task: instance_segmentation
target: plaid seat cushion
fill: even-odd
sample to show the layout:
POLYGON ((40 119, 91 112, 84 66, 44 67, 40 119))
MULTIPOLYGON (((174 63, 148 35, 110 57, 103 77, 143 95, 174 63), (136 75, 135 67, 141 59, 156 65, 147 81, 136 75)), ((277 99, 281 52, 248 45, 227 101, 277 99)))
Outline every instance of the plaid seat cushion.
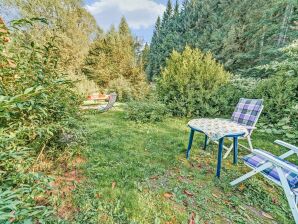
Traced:
MULTIPOLYGON (((264 158, 264 157, 257 155, 256 155, 252 153, 248 155, 243 158, 244 162, 249 166, 253 168, 256 168, 262 165, 267 162, 269 161, 264 158)), ((298 175, 286 169, 283 169, 284 172, 289 184, 290 188, 297 188, 298 186, 298 175)), ((262 173, 277 181, 280 182, 280 179, 276 169, 272 165, 272 167, 265 169, 262 173)), ((289 162, 285 160, 283 160, 272 154, 268 152, 261 150, 265 153, 275 157, 276 158, 294 167, 298 168, 296 165, 289 162)))
POLYGON ((233 112, 231 120, 238 123, 239 124, 247 126, 253 126, 257 120, 259 113, 261 112, 263 101, 262 99, 249 99, 241 98, 238 103, 236 107, 234 112, 233 112))

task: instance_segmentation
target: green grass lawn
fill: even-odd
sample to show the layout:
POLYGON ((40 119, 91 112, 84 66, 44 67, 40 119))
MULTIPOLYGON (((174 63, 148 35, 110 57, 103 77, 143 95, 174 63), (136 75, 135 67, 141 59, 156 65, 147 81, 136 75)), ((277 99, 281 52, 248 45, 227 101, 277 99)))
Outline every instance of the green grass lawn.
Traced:
MULTIPOLYGON (((140 124, 127 120, 124 112, 119 109, 100 114, 92 113, 86 115, 84 123, 88 138, 88 142, 84 152, 86 162, 83 168, 85 179, 84 183, 79 185, 74 194, 74 202, 79 211, 74 218, 75 223, 163 223, 171 224, 178 223, 187 223, 191 216, 198 223, 294 223, 288 205, 281 189, 267 181, 261 176, 257 176, 236 187, 231 187, 228 183, 248 171, 240 159, 237 166, 232 165, 232 155, 224 161, 220 180, 215 177, 217 150, 217 145, 210 144, 206 151, 202 151, 203 136, 196 132, 190 161, 185 160, 185 153, 188 141, 189 130, 186 126, 188 119, 170 118, 161 123, 151 124, 140 124)), ((259 147, 278 154, 282 153, 280 149, 272 143, 276 138, 256 132, 253 136, 253 143, 255 147, 259 147)), ((240 150, 240 156, 248 153, 247 150, 240 150)))

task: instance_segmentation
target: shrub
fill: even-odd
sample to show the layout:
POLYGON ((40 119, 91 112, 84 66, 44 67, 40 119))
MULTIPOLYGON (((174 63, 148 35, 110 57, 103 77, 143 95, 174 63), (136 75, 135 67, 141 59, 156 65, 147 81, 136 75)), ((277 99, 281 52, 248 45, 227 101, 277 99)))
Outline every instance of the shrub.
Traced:
POLYGON ((282 75, 275 75, 268 79, 262 80, 256 88, 253 94, 257 98, 264 98, 264 108, 260 123, 263 127, 264 130, 268 133, 278 134, 282 134, 282 137, 294 143, 298 143, 298 123, 297 119, 298 115, 298 77, 286 73, 282 75))
POLYGON ((222 65, 217 63, 212 57, 211 53, 204 54, 198 49, 191 49, 190 47, 186 47, 184 51, 181 53, 174 51, 167 61, 166 66, 162 71, 161 78, 158 80, 157 89, 159 95, 159 99, 166 104, 174 115, 183 116, 199 115, 200 116, 207 116, 214 113, 209 104, 210 100, 216 91, 223 85, 228 82, 230 75, 229 73, 225 71, 222 65))
POLYGON ((118 100, 123 102, 127 102, 133 100, 141 100, 145 98, 148 95, 149 91, 149 86, 145 81, 145 74, 144 77, 140 79, 140 78, 136 76, 136 80, 132 81, 126 79, 122 77, 120 77, 116 79, 110 81, 108 88, 108 92, 116 92, 118 96, 118 100))
MULTIPOLYGON (((51 157, 58 155, 69 146, 69 142, 61 144, 61 137, 65 132, 75 137, 76 133, 73 129, 77 115, 79 103, 79 99, 72 89, 72 84, 58 68, 60 51, 56 42, 47 43, 46 46, 39 46, 35 43, 28 43, 22 36, 22 29, 15 30, 13 42, 9 38, 9 31, 0 18, 0 171, 0 223, 8 222, 29 223, 45 223, 52 211, 44 206, 40 206, 34 198, 43 194, 48 188, 48 177, 30 171, 36 160, 37 155, 42 151, 46 154, 52 152, 51 157)), ((19 20, 15 24, 22 24, 25 20, 19 20)))
POLYGON ((144 123, 149 122, 159 122, 163 120, 168 114, 168 113, 167 109, 165 105, 159 102, 150 101, 144 102, 146 101, 132 101, 128 103, 128 104, 126 112, 126 117, 131 120, 138 122, 144 123))
POLYGON ((231 117, 232 112, 234 111, 235 107, 238 102, 240 98, 249 98, 251 97, 256 85, 257 85, 258 81, 252 78, 244 78, 237 76, 233 76, 231 80, 227 83, 226 84, 221 86, 213 95, 209 102, 210 107, 212 108, 213 114, 210 115, 218 116, 222 116, 231 117))
POLYGON ((133 96, 133 91, 128 80, 127 80, 122 77, 115 79, 110 81, 109 86, 109 92, 116 92, 117 94, 117 99, 120 101, 127 101, 132 100, 133 96))
POLYGON ((266 65, 255 68, 264 72, 269 78, 261 81, 254 91, 254 97, 263 98, 264 100, 264 109, 260 124, 262 125, 264 131, 268 133, 281 134, 281 138, 293 143, 298 143, 298 85, 298 39, 287 47, 280 49, 281 56, 275 60, 266 65))

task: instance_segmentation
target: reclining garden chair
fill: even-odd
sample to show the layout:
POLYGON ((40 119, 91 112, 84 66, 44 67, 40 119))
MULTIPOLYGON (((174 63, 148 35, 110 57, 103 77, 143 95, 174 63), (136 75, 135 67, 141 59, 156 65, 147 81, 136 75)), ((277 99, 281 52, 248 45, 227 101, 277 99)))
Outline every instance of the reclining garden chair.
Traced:
POLYGON ((287 152, 278 157, 268 152, 258 149, 254 149, 253 153, 244 157, 243 159, 245 164, 253 169, 253 170, 235 180, 230 183, 233 186, 245 180, 258 173, 260 173, 265 177, 283 188, 291 210, 296 224, 298 224, 298 212, 297 208, 298 198, 298 166, 289 162, 284 159, 294 154, 298 155, 298 147, 279 140, 277 140, 274 142, 291 150, 287 152))
POLYGON ((99 111, 101 112, 105 112, 109 110, 113 107, 115 103, 117 98, 117 94, 115 93, 111 93, 109 96, 109 101, 107 105, 100 105, 98 108, 99 111))
MULTIPOLYGON (((246 127, 249 133, 246 138, 248 142, 249 146, 249 148, 246 147, 240 144, 239 145, 253 152, 253 148, 251 140, 251 136, 254 129, 256 129, 256 124, 263 109, 263 100, 261 99, 250 99, 240 98, 240 99, 232 115, 231 120, 241 125, 246 127)), ((233 149, 233 145, 232 143, 230 147, 223 146, 227 151, 224 156, 224 158, 228 158, 227 157, 232 150, 233 149)))

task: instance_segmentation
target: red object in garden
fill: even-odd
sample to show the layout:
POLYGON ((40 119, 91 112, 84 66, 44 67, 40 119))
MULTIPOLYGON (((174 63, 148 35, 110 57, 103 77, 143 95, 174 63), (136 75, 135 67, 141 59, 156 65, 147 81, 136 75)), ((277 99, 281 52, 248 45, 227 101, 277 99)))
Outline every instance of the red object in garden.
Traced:
POLYGON ((108 99, 109 96, 104 94, 93 94, 91 95, 90 95, 87 97, 89 101, 90 100, 104 100, 108 99))

